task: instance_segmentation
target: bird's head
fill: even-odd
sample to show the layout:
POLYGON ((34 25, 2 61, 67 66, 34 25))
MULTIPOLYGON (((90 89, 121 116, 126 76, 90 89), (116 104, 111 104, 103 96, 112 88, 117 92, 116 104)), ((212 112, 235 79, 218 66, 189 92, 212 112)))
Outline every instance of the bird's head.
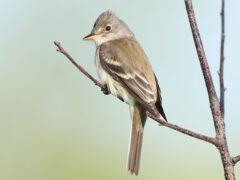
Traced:
POLYGON ((133 34, 124 22, 117 17, 113 12, 109 11, 105 11, 98 17, 96 21, 90 34, 83 38, 85 40, 93 40, 99 45, 105 42, 117 39, 130 37, 134 36, 133 34))

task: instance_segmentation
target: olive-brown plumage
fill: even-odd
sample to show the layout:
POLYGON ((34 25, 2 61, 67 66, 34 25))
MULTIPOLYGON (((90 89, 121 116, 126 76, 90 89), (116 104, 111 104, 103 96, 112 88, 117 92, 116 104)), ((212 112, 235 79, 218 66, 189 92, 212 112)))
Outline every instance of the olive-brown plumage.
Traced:
POLYGON ((124 22, 119 19, 111 11, 106 11, 99 16, 94 25, 92 32, 84 39, 91 40, 95 40, 97 45, 96 56, 96 65, 100 79, 108 88, 112 94, 129 104, 132 118, 132 128, 130 137, 130 141, 128 159, 128 170, 133 174, 139 174, 139 169, 140 159, 142 142, 144 126, 147 118, 147 111, 156 116, 162 115, 165 120, 166 118, 162 105, 161 92, 155 75, 146 55, 133 34, 124 22))

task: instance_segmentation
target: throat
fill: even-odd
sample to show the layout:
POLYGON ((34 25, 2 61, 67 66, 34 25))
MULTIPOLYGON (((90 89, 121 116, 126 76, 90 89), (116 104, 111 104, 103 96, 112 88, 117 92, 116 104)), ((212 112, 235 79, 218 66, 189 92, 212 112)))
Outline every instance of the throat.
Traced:
POLYGON ((110 41, 110 39, 104 37, 100 37, 100 38, 95 39, 96 46, 99 46, 104 43, 108 41, 110 41))
POLYGON ((105 37, 103 36, 96 39, 95 40, 96 46, 98 47, 104 43, 110 41, 116 40, 124 38, 134 38, 133 34, 109 34, 109 35, 105 37))

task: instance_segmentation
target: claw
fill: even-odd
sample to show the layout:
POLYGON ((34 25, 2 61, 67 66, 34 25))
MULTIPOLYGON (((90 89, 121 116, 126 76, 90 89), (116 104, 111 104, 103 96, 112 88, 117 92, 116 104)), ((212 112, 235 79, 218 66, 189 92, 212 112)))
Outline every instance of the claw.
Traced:
POLYGON ((101 88, 101 90, 105 95, 109 95, 110 93, 110 92, 106 84, 101 88))

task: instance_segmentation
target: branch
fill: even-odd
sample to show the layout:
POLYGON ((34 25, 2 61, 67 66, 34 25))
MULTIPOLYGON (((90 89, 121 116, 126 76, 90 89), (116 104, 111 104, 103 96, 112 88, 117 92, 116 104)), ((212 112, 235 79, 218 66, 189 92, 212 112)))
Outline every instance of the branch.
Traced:
MULTIPOLYGON (((217 140, 214 138, 203 135, 178 126, 167 122, 159 118, 154 116, 149 113, 148 112, 148 117, 152 118, 154 120, 159 123, 163 126, 167 127, 174 130, 192 137, 202 140, 206 142, 208 142, 212 144, 217 145, 217 140)), ((102 89, 106 88, 97 80, 86 71, 83 67, 76 63, 76 62, 65 50, 61 45, 60 43, 55 41, 54 43, 57 48, 58 48, 57 51, 61 53, 67 57, 72 63, 76 67, 78 68, 80 72, 81 72, 86 76, 92 81, 93 81, 95 85, 96 85, 102 89)))
POLYGON ((232 161, 235 166, 240 160, 240 155, 237 156, 232 158, 232 161))
POLYGON ((225 96, 225 90, 226 90, 224 86, 224 59, 225 59, 224 55, 224 51, 225 35, 225 10, 224 12, 225 6, 225 2, 226 1, 222 0, 222 7, 220 15, 221 15, 221 37, 220 54, 220 65, 218 73, 219 77, 220 85, 220 107, 222 115, 224 118, 225 110, 225 102, 224 104, 225 96))
POLYGON ((63 54, 71 61, 73 65, 79 69, 80 71, 81 72, 93 82, 94 84, 102 89, 104 89, 104 86, 96 79, 87 72, 81 65, 77 64, 75 60, 67 53, 61 45, 60 42, 54 41, 55 46, 59 47, 58 48, 57 51, 63 54))
POLYGON ((217 136, 223 136, 223 132, 220 130, 223 128, 224 124, 221 114, 219 101, 216 93, 212 78, 207 60, 205 53, 200 35, 196 21, 193 6, 191 0, 185 0, 186 9, 187 11, 190 24, 197 52, 201 67, 204 78, 208 93, 212 114, 214 121, 215 128, 217 136))
MULTIPOLYGON (((204 50, 200 35, 196 21, 193 7, 192 2, 191 0, 185 0, 186 9, 188 14, 189 21, 191 28, 199 60, 204 78, 208 93, 210 105, 211 110, 213 118, 216 134, 217 143, 217 147, 219 151, 221 158, 224 170, 225 178, 227 180, 235 180, 234 168, 232 159, 229 152, 227 142, 225 131, 225 126, 222 113, 221 110, 220 105, 215 89, 207 60, 204 50)), ((222 8, 224 8, 224 2, 221 3, 223 4, 222 8)))
POLYGON ((153 116, 150 114, 148 114, 148 117, 152 118, 154 120, 159 123, 160 123, 160 125, 167 127, 174 130, 182 133, 189 136, 203 141, 208 142, 215 145, 216 146, 217 146, 217 142, 218 143, 216 138, 209 137, 192 131, 181 127, 177 125, 172 124, 159 118, 157 118, 153 116))

